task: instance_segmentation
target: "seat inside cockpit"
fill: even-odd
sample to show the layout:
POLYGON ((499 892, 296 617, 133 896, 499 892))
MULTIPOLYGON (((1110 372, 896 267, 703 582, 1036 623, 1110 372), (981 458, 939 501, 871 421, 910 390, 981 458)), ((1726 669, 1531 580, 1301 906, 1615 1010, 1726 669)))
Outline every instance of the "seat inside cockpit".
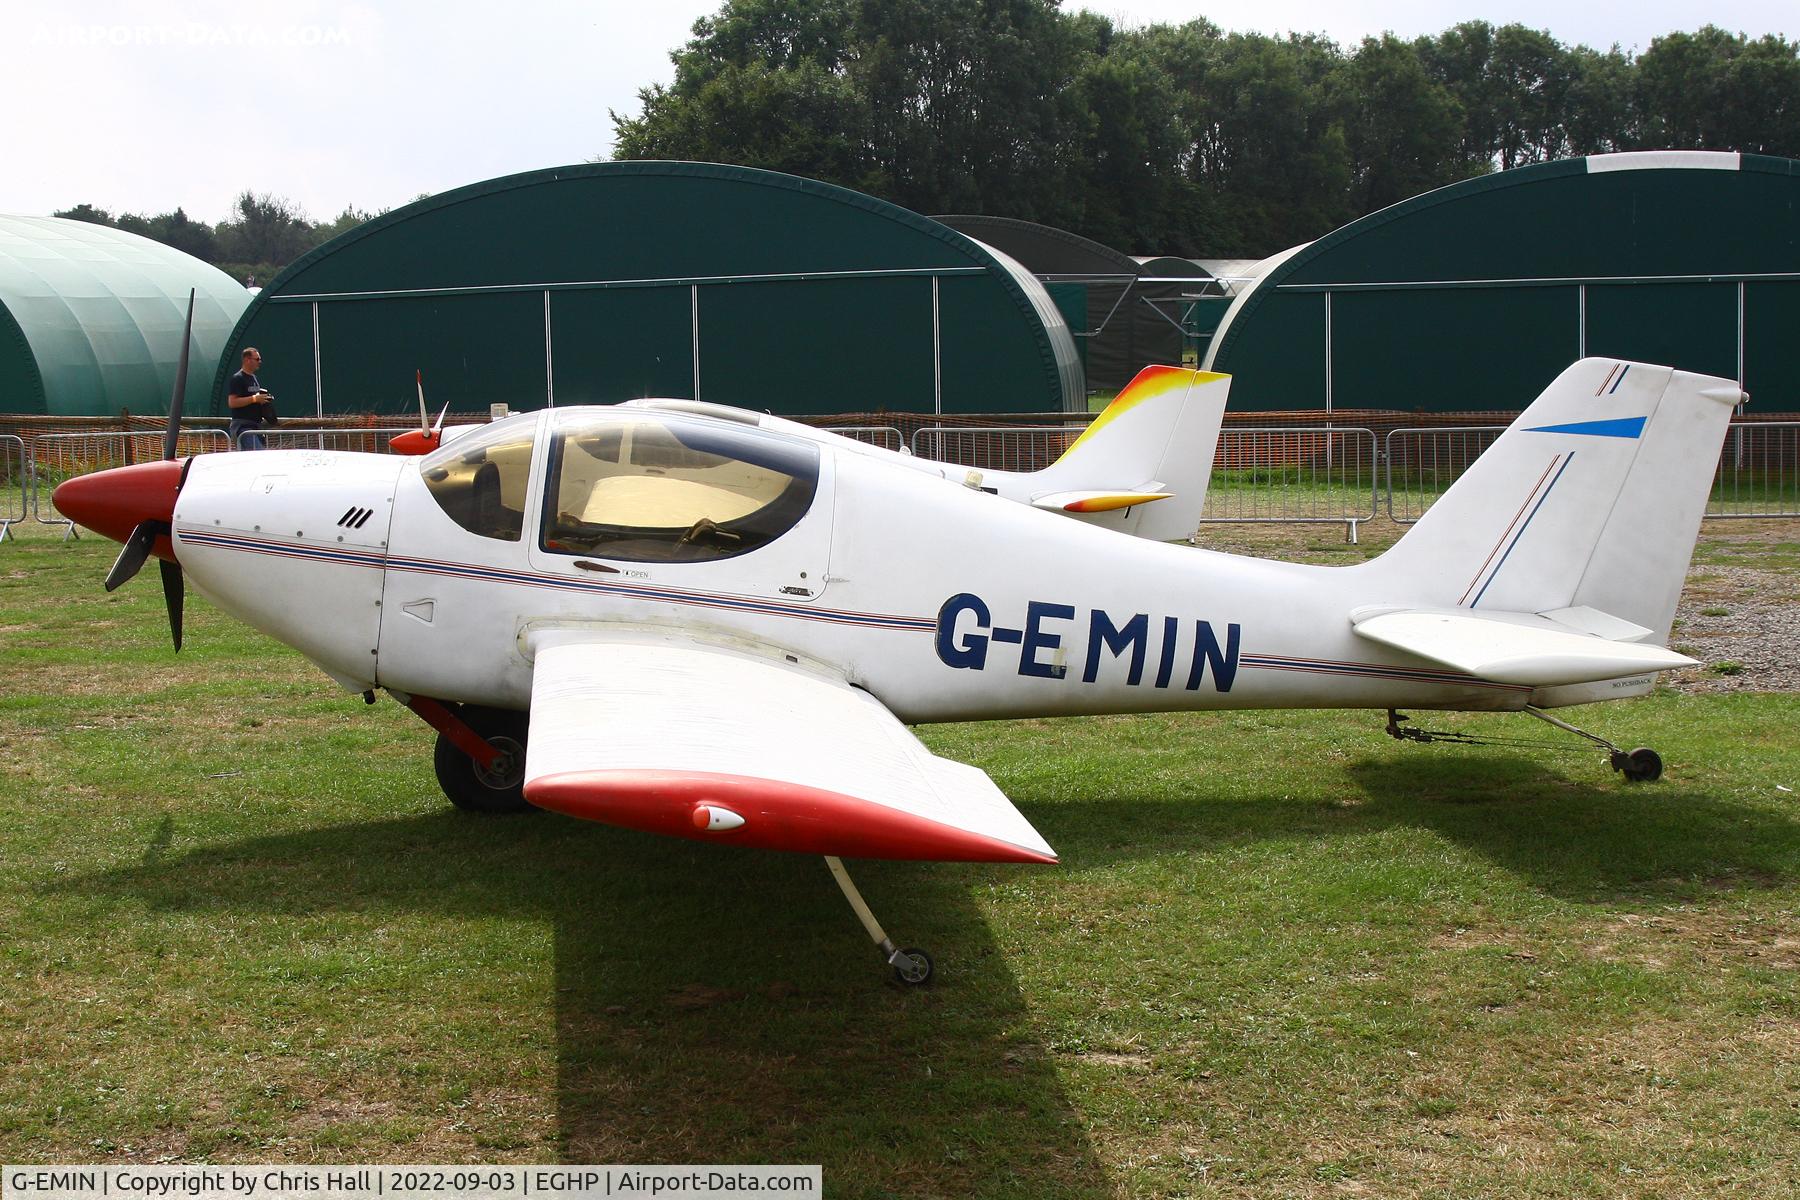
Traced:
POLYGON ((461 527, 478 536, 500 540, 517 541, 521 539, 537 420, 533 418, 508 422, 461 437, 420 460, 420 469, 430 494, 447 515, 461 527))

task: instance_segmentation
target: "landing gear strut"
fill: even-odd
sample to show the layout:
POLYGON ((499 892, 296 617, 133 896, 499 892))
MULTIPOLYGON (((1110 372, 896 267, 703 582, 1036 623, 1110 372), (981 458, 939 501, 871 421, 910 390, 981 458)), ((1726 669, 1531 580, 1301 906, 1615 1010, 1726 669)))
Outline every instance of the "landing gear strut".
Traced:
POLYGON ((532 809, 523 796, 526 744, 529 726, 527 714, 473 705, 448 705, 431 698, 397 692, 389 692, 440 733, 434 750, 434 770, 445 796, 457 807, 466 811, 494 814, 520 812, 532 809))
MULTIPOLYGON (((1524 712, 1557 728, 1592 742, 1608 752, 1610 766, 1629 782, 1654 782, 1662 776, 1662 760, 1654 750, 1642 747, 1626 751, 1608 740, 1572 725, 1538 708, 1527 705, 1524 712)), ((1389 708, 1386 732, 1396 739, 1423 742, 1445 742, 1480 745, 1550 746, 1554 744, 1511 738, 1488 738, 1462 733, 1423 730, 1410 725, 1406 715, 1389 708)))
POLYGON ((933 974, 933 961, 927 953, 914 948, 898 949, 876 920, 839 858, 824 855, 827 866, 872 940, 893 970, 900 983, 911 986, 920 986, 929 982, 933 974))
POLYGON ((1540 709, 1529 705, 1524 708, 1525 712, 1558 728, 1577 735, 1600 746, 1609 752, 1609 764, 1629 782, 1655 782, 1662 775, 1662 760, 1654 750, 1641 747, 1626 752, 1610 741, 1576 727, 1555 717, 1540 709))

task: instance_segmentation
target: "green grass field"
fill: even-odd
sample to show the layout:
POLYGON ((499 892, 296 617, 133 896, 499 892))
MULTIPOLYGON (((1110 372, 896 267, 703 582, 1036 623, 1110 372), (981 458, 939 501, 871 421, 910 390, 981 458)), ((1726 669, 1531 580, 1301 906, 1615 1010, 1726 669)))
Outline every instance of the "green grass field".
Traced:
MULTIPOLYGON (((893 985, 818 860, 671 842, 549 815, 479 820, 448 809, 431 778, 429 730, 389 700, 368 708, 291 654, 189 597, 187 649, 171 654, 153 571, 109 597, 98 586, 116 546, 39 537, 0 546, 0 1161, 774 1161, 823 1163, 828 1196, 1791 1196, 1800 1184, 1800 697, 1667 695, 1581 713, 1593 729, 1664 753, 1664 782, 1626 786, 1589 752, 1402 745, 1383 736, 1379 713, 1242 714, 980 724, 922 730, 932 747, 990 772, 1064 856, 1059 868, 866 863, 857 878, 895 937, 935 953, 941 978, 922 992, 893 985)), ((1523 718, 1445 716, 1426 723, 1536 739, 1548 730, 1523 718)))

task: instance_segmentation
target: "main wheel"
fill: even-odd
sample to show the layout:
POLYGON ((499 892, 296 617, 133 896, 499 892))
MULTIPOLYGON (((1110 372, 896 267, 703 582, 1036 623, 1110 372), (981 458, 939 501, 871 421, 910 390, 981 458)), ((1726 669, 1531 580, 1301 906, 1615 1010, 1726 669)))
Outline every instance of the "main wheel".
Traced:
POLYGON ((444 735, 439 734, 434 751, 434 768, 443 793, 457 807, 466 811, 485 813, 513 813, 531 809, 523 794, 528 718, 525 713, 463 705, 458 715, 474 730, 501 750, 501 756, 491 770, 480 766, 444 735))
POLYGON ((898 958, 894 961, 893 966, 896 977, 901 983, 912 986, 921 986, 929 982, 933 975, 934 965, 930 956, 923 951, 915 948, 908 948, 900 951, 898 958))

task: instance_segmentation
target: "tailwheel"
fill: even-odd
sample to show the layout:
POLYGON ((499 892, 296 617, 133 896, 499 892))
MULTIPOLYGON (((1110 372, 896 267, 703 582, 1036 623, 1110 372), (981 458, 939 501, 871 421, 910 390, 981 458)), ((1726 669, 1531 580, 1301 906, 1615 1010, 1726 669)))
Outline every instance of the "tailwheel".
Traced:
POLYGON ((1641 747, 1626 751, 1604 738, 1576 727, 1528 704, 1523 711, 1538 719, 1583 738, 1607 751, 1610 767, 1622 775, 1627 782, 1653 782, 1661 778, 1663 766, 1660 756, 1652 749, 1641 747))
POLYGON ((456 715, 499 753, 486 766, 476 761, 443 732, 438 735, 434 751, 434 766, 439 785, 452 804, 465 811, 494 814, 521 812, 532 808, 523 795, 528 717, 523 713, 465 705, 456 715))
POLYGON ((1652 749, 1640 747, 1627 752, 1616 751, 1611 754, 1611 764, 1614 770, 1620 772, 1627 782, 1653 782, 1661 778, 1663 767, 1661 757, 1652 749))

